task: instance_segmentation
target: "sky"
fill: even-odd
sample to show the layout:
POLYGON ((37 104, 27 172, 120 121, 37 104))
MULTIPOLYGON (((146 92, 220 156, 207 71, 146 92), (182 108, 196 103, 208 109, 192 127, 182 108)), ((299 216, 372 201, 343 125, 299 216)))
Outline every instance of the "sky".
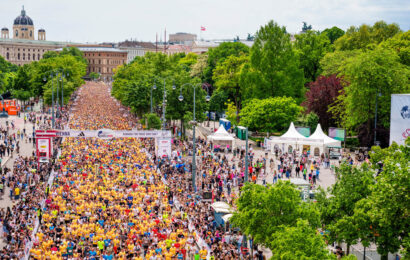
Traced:
POLYGON ((397 23, 403 31, 410 30, 410 0, 256 0, 113 0, 0 0, 0 27, 6 27, 12 29, 14 19, 20 14, 23 4, 27 13, 34 21, 35 30, 45 28, 47 35, 47 40, 60 41, 69 41, 78 43, 117 42, 129 39, 135 39, 145 41, 154 41, 158 32, 158 39, 163 39, 165 28, 168 33, 185 32, 197 34, 206 40, 215 39, 230 39, 235 37, 246 38, 248 33, 254 34, 259 28, 271 20, 275 21, 280 25, 286 27, 288 32, 295 33, 300 32, 303 20, 312 26, 314 30, 322 30, 335 26, 345 30, 352 25, 371 24, 379 20, 383 20, 389 23, 397 23), (201 25, 205 27, 206 31, 200 32, 201 25))

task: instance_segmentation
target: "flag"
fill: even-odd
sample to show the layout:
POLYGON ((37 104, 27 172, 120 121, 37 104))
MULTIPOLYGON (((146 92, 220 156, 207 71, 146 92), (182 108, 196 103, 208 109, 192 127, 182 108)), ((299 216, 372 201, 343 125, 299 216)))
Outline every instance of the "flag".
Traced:
POLYGON ((201 26, 201 31, 205 31, 207 29, 203 26, 201 26))

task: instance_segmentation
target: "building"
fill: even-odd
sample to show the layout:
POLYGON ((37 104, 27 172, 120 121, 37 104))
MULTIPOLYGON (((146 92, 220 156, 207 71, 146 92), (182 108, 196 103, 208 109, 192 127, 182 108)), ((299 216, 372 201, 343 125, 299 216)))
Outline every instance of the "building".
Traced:
POLYGON ((195 41, 192 45, 191 49, 193 53, 200 54, 205 53, 207 52, 209 48, 214 48, 219 46, 219 43, 211 41, 195 41))
POLYGON ((197 40, 197 35, 188 33, 179 32, 174 34, 169 34, 169 43, 172 44, 172 43, 177 44, 186 44, 191 43, 197 40))
MULTIPOLYGON (((114 72, 117 67, 126 63, 127 61, 127 51, 122 50, 110 47, 105 47, 97 46, 99 47, 90 46, 78 45, 74 47, 76 47, 83 52, 84 56, 88 61, 87 76, 92 72, 100 74, 100 79, 104 81, 111 81, 113 78, 114 72)), ((63 51, 60 49, 56 51, 63 51)))
POLYGON ((19 66, 40 60, 45 52, 67 46, 67 43, 46 41, 46 31, 43 29, 39 29, 37 33, 39 39, 35 41, 35 29, 33 20, 27 15, 23 5, 22 13, 14 20, 13 27, 12 36, 11 38, 9 29, 5 27, 1 29, 0 40, 0 55, 4 57, 8 61, 19 66))
POLYGON ((183 53, 187 54, 191 52, 191 47, 187 45, 180 44, 176 44, 174 45, 168 45, 166 49, 166 54, 168 55, 172 55, 178 53, 183 53))
POLYGON ((118 43, 117 47, 121 50, 125 51, 128 53, 127 58, 127 63, 129 63, 133 61, 137 56, 143 56, 148 52, 157 52, 157 48, 154 43, 148 42, 130 41, 126 40, 126 41, 118 43))

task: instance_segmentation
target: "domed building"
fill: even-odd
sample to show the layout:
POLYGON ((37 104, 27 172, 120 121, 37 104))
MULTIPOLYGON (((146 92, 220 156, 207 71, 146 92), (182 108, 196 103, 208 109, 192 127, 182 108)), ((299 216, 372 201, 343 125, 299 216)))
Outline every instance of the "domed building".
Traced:
POLYGON ((17 17, 14 21, 13 30, 13 38, 18 39, 23 39, 34 40, 34 25, 33 21, 30 17, 26 15, 26 11, 24 9, 24 5, 23 8, 21 12, 21 15, 17 17))
POLYGON ((33 19, 28 16, 23 5, 20 15, 14 19, 12 31, 5 27, 1 29, 0 40, 0 55, 12 63, 21 66, 41 59, 46 52, 67 46, 68 43, 46 41, 46 32, 43 28, 38 30, 38 37, 36 41, 35 36, 35 31, 33 19))

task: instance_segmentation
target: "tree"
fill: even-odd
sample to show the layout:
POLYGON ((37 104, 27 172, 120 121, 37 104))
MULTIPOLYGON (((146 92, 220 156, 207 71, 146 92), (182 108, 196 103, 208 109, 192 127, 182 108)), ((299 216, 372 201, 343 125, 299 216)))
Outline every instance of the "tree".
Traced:
POLYGON ((388 39, 392 37, 401 31, 399 26, 396 24, 388 24, 383 21, 378 21, 372 26, 364 24, 359 27, 352 26, 347 30, 345 35, 336 40, 334 44, 335 44, 336 50, 344 50, 365 49, 373 45, 377 45, 383 41, 388 39))
POLYGON ((327 36, 315 31, 309 30, 304 33, 295 36, 296 40, 294 46, 297 52, 299 58, 300 64, 300 68, 302 68, 304 72, 304 76, 306 80, 306 82, 315 81, 321 72, 320 65, 320 61, 323 57, 329 50, 330 46, 330 42, 327 36))
POLYGON ((278 184, 265 186, 247 183, 243 186, 241 194, 237 202, 237 209, 230 221, 235 226, 239 227, 244 234, 252 236, 255 242, 270 248, 272 241, 272 235, 286 227, 294 227, 299 219, 307 220, 310 226, 314 228, 319 225, 319 215, 313 204, 301 201, 300 192, 295 186, 288 181, 279 181, 278 184))
POLYGON ((308 113, 313 112, 319 116, 319 122, 324 129, 326 129, 337 122, 335 119, 336 115, 329 111, 329 107, 335 102, 337 98, 341 93, 343 86, 341 80, 335 75, 327 76, 319 76, 316 81, 309 84, 309 89, 306 93, 306 100, 301 104, 306 108, 308 113))
POLYGON ((290 36, 286 31, 285 27, 281 27, 272 20, 268 24, 262 27, 256 32, 254 44, 251 49, 250 62, 250 66, 245 66, 243 72, 243 77, 244 87, 248 88, 254 98, 261 98, 281 96, 289 96, 298 99, 302 99, 304 92, 304 81, 303 70, 299 68, 299 62, 296 54, 292 47, 290 40, 290 36))
POLYGON ((333 44, 337 39, 341 37, 345 34, 344 30, 341 29, 335 26, 331 27, 333 28, 328 28, 323 31, 322 34, 325 34, 329 39, 331 44, 333 44))
POLYGON ((362 220, 368 225, 361 225, 367 228, 363 230, 362 235, 371 239, 377 246, 377 250, 383 260, 387 260, 388 253, 394 253, 401 249, 407 258, 408 257, 409 247, 409 231, 410 221, 409 217, 410 193, 410 169, 409 165, 410 151, 410 138, 407 138, 405 145, 398 146, 395 142, 390 147, 383 149, 379 147, 374 147, 370 153, 371 161, 373 162, 373 166, 379 173, 368 197, 364 199, 356 206, 355 213, 355 217, 362 220))
MULTIPOLYGON (((237 109, 237 113, 238 115, 242 106, 242 94, 240 82, 240 76, 243 65, 249 60, 247 56, 243 55, 238 57, 231 55, 226 59, 218 64, 214 70, 213 78, 215 85, 219 91, 223 91, 227 94, 229 99, 234 101, 235 106, 237 109)), ((239 118, 237 116, 237 122, 239 122, 239 118)))
POLYGON ((96 80, 100 78, 100 74, 95 72, 91 72, 89 75, 89 76, 92 80, 96 80))
POLYGON ((228 102, 226 103, 225 103, 227 108, 226 109, 226 118, 230 121, 234 123, 237 122, 238 115, 237 113, 237 109, 234 103, 232 102, 228 102))
POLYGON ((410 66, 410 30, 403 33, 399 33, 397 34, 393 37, 386 40, 379 45, 384 48, 389 48, 397 52, 397 53, 400 58, 400 62, 405 65, 410 66))
POLYGON ((228 95, 225 91, 221 90, 217 90, 215 91, 214 91, 211 97, 211 99, 209 103, 209 109, 210 111, 214 111, 220 113, 221 113, 225 110, 226 106, 225 104, 228 99, 228 95))
POLYGON ((46 59, 58 57, 59 55, 59 53, 55 51, 48 51, 46 52, 45 52, 42 58, 42 59, 46 59))
POLYGON ((298 117, 295 123, 300 125, 309 127, 310 128, 310 132, 313 133, 316 129, 318 122, 319 124, 319 119, 318 115, 313 112, 309 112, 311 113, 303 114, 298 117))
POLYGON ((272 260, 276 260, 289 259, 293 260, 304 259, 336 259, 335 255, 330 253, 326 246, 325 242, 322 236, 318 234, 316 230, 309 225, 308 221, 304 220, 298 220, 295 226, 288 226, 277 232, 272 235, 271 242, 269 247, 272 251, 272 260))
MULTIPOLYGON (((376 97, 381 93, 378 99, 378 121, 383 127, 388 127, 390 122, 390 108, 391 94, 410 93, 410 86, 408 80, 410 73, 409 69, 401 64, 399 58, 395 52, 387 49, 378 48, 374 50, 364 52, 356 57, 349 60, 343 69, 344 78, 349 84, 345 86, 343 94, 338 96, 339 102, 335 105, 343 107, 338 111, 345 111, 341 116, 343 125, 347 128, 352 129, 362 124, 366 124, 366 136, 372 136, 373 131, 373 122, 375 111, 375 105, 376 97)), ((369 140, 367 144, 362 142, 362 145, 370 145, 369 140)))
POLYGON ((244 54, 249 54, 249 47, 241 42, 222 42, 218 47, 209 49, 208 54, 207 66, 204 70, 204 75, 203 81, 212 85, 215 83, 212 78, 214 70, 218 63, 223 62, 227 57, 232 56, 240 56, 244 54))
POLYGON ((86 64, 88 63, 86 59, 85 59, 83 54, 78 48, 74 47, 66 47, 59 53, 59 57, 60 56, 68 55, 76 58, 77 60, 86 64))
POLYGON ((354 216, 355 205, 361 200, 368 197, 371 192, 371 187, 375 182, 373 175, 373 172, 366 163, 359 167, 353 167, 343 163, 339 168, 336 168, 336 182, 330 189, 329 196, 324 193, 318 195, 317 199, 321 215, 322 222, 330 232, 330 241, 343 242, 347 244, 347 254, 349 254, 350 245, 355 244, 360 237, 360 231, 358 222, 354 216))
POLYGON ((161 121, 161 120, 157 114, 153 113, 149 113, 144 115, 146 121, 147 119, 148 129, 161 129, 162 124, 161 121))
POLYGON ((240 113, 241 119, 240 121, 241 125, 247 126, 252 131, 258 131, 271 132, 280 131, 288 127, 290 123, 295 120, 303 109, 301 106, 297 105, 295 100, 290 97, 274 97, 276 98, 260 99, 256 99, 248 100, 240 113))
POLYGON ((16 98, 23 101, 27 101, 32 95, 32 91, 30 81, 31 68, 30 65, 26 64, 24 65, 18 69, 16 78, 12 91, 12 96, 16 98))
POLYGON ((327 76, 335 75, 339 77, 343 77, 343 68, 347 65, 351 58, 353 58, 357 57, 362 54, 362 50, 353 50, 351 51, 340 51, 330 52, 325 55, 320 62, 320 65, 322 69, 322 75, 327 76))

